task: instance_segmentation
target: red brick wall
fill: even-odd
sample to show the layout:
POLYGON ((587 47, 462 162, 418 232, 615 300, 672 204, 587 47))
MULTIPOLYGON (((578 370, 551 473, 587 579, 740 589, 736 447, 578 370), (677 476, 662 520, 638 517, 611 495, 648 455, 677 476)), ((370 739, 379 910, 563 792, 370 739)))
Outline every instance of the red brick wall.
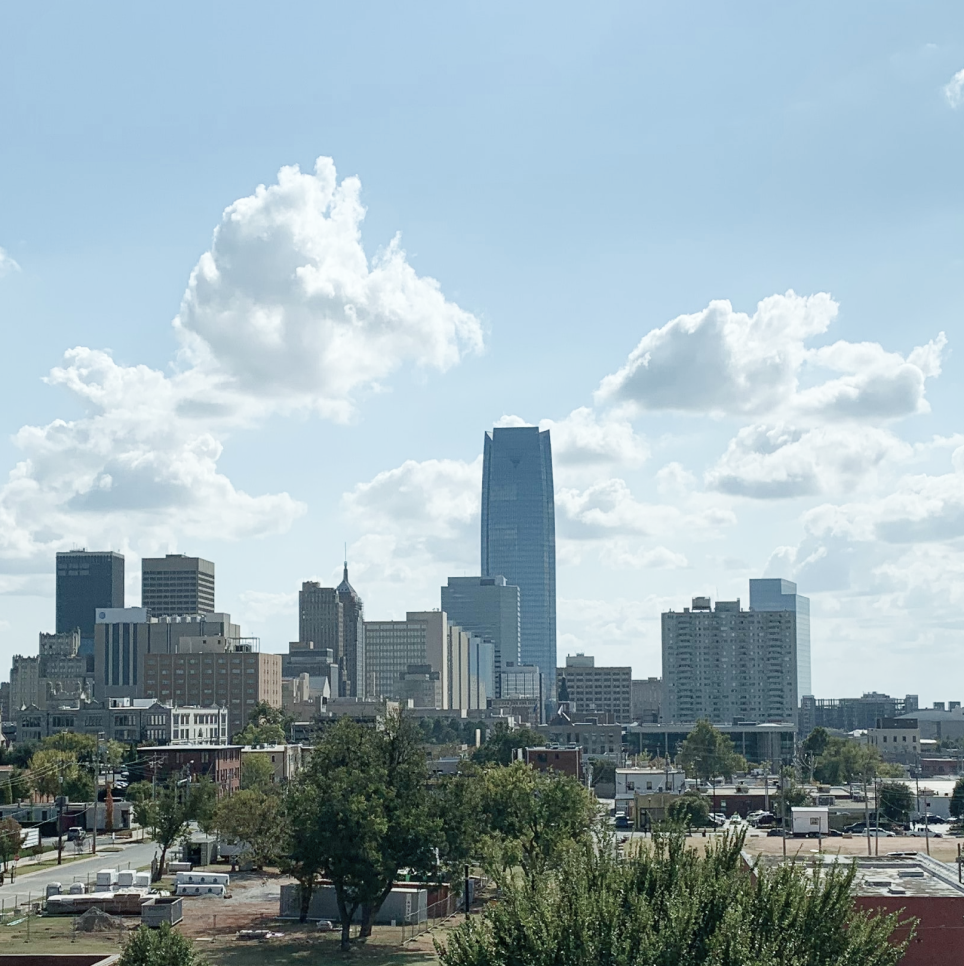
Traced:
MULTIPOLYGON (((855 901, 858 907, 870 909, 881 909, 888 913, 899 912, 902 920, 915 917, 919 920, 916 934, 901 962, 901 966, 964 966, 964 897, 942 896, 906 896, 882 897, 858 896, 855 901)), ((906 929, 898 933, 899 938, 906 938, 906 929)))

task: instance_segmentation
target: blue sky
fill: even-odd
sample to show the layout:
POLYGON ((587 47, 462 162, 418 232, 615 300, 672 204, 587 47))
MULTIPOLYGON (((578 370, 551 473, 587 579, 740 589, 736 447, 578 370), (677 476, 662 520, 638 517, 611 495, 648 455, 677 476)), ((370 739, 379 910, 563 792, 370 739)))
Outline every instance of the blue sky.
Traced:
POLYGON ((556 459, 560 657, 579 648, 644 675, 659 674, 659 612, 700 593, 747 599, 747 579, 766 573, 794 578, 814 602, 814 692, 827 697, 875 689, 947 700, 947 672, 960 672, 964 583, 964 425, 961 420, 964 191, 964 13, 957 4, 767 5, 531 4, 231 5, 4 7, 0 19, 0 324, 7 361, 0 392, 0 662, 35 649, 37 631, 53 629, 53 552, 75 545, 112 546, 128 554, 129 602, 138 602, 139 556, 173 550, 209 556, 218 566, 218 602, 275 651, 297 634, 295 594, 302 579, 334 580, 347 542, 353 578, 373 619, 435 606, 445 576, 478 570, 478 459, 483 431, 497 422, 551 422, 556 459))

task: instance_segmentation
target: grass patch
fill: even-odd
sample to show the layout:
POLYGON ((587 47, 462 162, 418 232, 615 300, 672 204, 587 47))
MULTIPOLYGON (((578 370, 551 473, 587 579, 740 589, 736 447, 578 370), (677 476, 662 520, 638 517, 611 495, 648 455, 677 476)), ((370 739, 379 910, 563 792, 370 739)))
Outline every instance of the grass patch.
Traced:
POLYGON ((232 938, 219 938, 215 943, 199 942, 195 948, 215 966, 262 966, 266 963, 299 965, 355 962, 368 966, 437 966, 438 960, 434 952, 364 944, 354 946, 349 954, 341 953, 339 936, 331 934, 322 934, 299 939, 271 940, 265 943, 239 941, 232 938))

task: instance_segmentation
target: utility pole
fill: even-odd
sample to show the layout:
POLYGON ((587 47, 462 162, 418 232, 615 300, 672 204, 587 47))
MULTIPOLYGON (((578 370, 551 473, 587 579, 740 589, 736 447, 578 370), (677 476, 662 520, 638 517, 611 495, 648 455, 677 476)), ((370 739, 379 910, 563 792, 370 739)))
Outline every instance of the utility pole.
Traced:
POLYGON ((63 823, 62 823, 64 800, 63 790, 64 784, 64 771, 65 737, 64 739, 65 732, 61 732, 62 739, 61 743, 62 747, 59 763, 59 778, 58 795, 56 800, 57 810, 58 843, 57 854, 57 866, 62 865, 63 837, 63 823))
POLYGON ((867 840, 867 853, 869 857, 871 854, 870 833, 869 816, 869 807, 867 792, 866 775, 863 776, 863 789, 865 809, 865 832, 867 840))

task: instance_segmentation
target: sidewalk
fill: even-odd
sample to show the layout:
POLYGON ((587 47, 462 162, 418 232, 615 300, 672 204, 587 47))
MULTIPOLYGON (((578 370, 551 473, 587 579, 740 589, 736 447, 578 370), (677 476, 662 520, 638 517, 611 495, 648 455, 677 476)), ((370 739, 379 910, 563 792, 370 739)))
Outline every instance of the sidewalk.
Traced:
MULTIPOLYGON (((107 856, 117 854, 114 850, 120 850, 127 846, 149 841, 144 828, 133 829, 131 836, 117 837, 112 842, 110 834, 99 833, 97 837, 98 855, 105 852, 107 856)), ((16 877, 32 873, 29 866, 56 862, 57 852, 56 847, 36 855, 24 855, 16 861, 15 870, 16 877)), ((64 865, 92 857, 93 840, 92 836, 88 836, 81 851, 77 851, 73 842, 68 843, 65 838, 62 856, 64 865)), ((10 871, 9 863, 4 882, 9 881, 10 871)))

